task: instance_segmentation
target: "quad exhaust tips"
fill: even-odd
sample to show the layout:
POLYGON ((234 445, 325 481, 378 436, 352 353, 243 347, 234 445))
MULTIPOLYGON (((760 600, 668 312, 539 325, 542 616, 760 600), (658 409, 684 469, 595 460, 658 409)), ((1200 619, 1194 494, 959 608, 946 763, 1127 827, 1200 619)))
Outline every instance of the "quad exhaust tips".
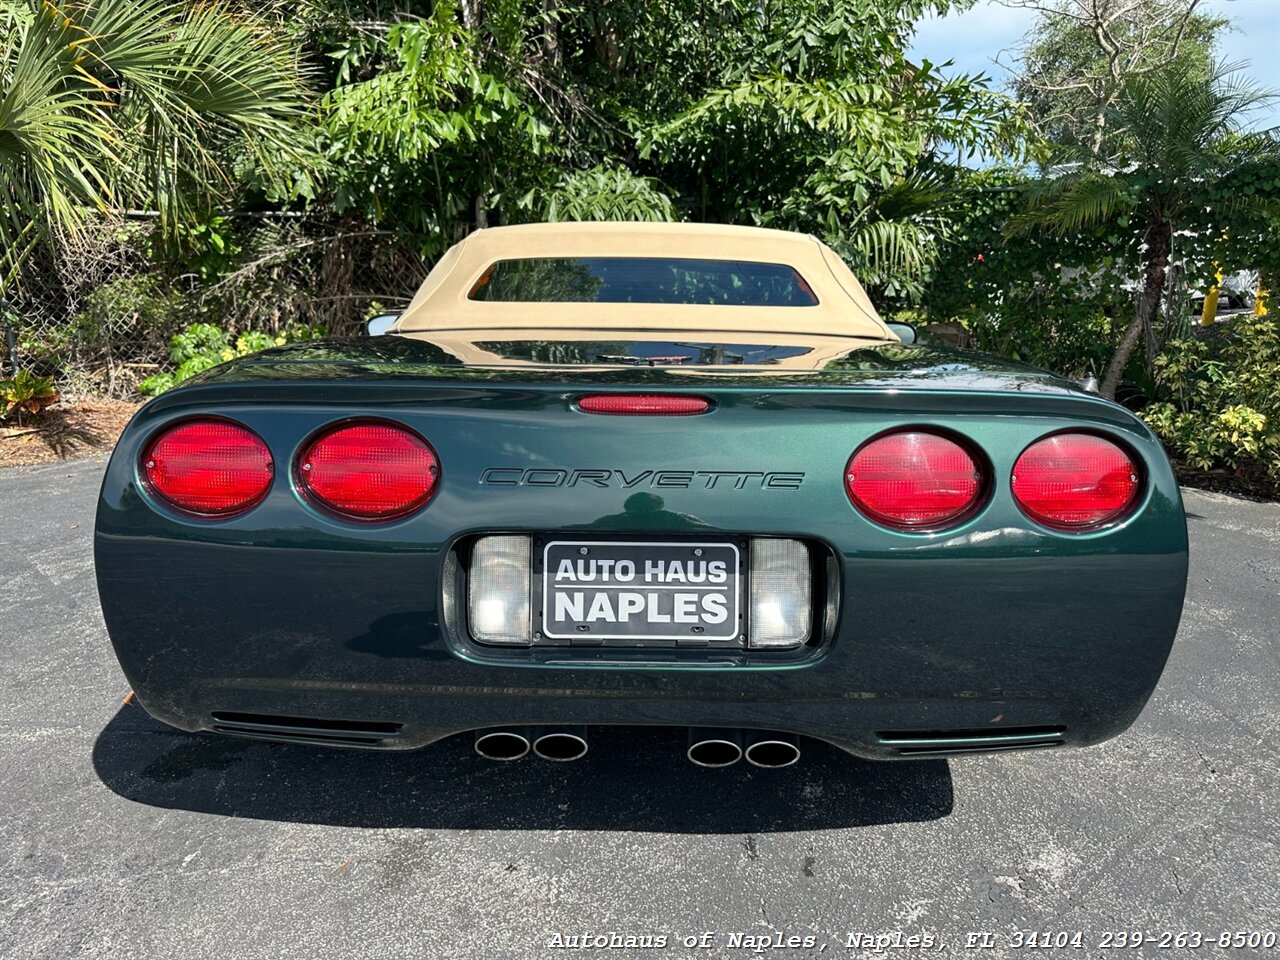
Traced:
MULTIPOLYGON (((786 768, 798 762, 801 752, 796 734, 728 728, 689 728, 687 756, 694 765, 706 768, 720 768, 732 766, 744 758, 757 768, 786 768)), ((589 750, 585 725, 559 727, 523 727, 488 729, 474 732, 474 752, 486 759, 501 762, 517 760, 532 752, 536 757, 553 762, 571 762, 582 758, 589 750)))
POLYGON ((565 762, 581 759, 588 751, 585 726, 557 728, 529 728, 525 727, 482 730, 475 733, 474 746, 475 752, 486 759, 503 762, 520 759, 532 751, 537 757, 554 762, 565 762))

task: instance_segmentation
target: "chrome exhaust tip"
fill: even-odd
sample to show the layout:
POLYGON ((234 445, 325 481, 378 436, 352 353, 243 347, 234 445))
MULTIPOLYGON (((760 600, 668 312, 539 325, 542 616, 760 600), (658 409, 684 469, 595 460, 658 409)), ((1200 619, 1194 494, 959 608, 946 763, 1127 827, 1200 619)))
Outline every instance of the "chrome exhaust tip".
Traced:
POLYGON ((689 732, 689 744, 686 757, 695 765, 706 768, 721 768, 731 766, 739 761, 743 755, 741 731, 730 729, 691 728, 689 732))
POLYGON ((546 731, 537 736, 533 743, 533 753, 542 759, 554 762, 568 762, 580 759, 589 751, 585 727, 571 727, 546 731))
POLYGON ((486 759, 494 761, 513 761, 525 756, 530 750, 530 740, 522 731, 509 729, 476 731, 474 745, 475 752, 486 759))
POLYGON ((800 758, 801 753, 797 736, 793 734, 760 732, 754 732, 748 735, 748 741, 745 751, 746 760, 754 766, 761 768, 784 768, 796 764, 800 758))

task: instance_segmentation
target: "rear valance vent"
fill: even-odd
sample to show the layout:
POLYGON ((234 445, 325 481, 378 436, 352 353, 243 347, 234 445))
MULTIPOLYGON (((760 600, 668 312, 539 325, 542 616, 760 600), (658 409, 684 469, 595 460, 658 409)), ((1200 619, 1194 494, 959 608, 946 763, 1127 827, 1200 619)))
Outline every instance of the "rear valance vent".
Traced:
POLYGON ((403 724, 390 722, 304 718, 285 716, 252 714, 233 712, 213 712, 214 730, 224 734, 276 741, 301 742, 338 746, 376 747, 385 745, 384 741, 400 737, 403 724))
POLYGON ((1058 746, 1064 742, 1065 727, 1059 726, 1039 727, 1012 727, 995 730, 906 731, 886 731, 875 734, 880 744, 892 748, 898 755, 937 755, 988 752, 1058 746))

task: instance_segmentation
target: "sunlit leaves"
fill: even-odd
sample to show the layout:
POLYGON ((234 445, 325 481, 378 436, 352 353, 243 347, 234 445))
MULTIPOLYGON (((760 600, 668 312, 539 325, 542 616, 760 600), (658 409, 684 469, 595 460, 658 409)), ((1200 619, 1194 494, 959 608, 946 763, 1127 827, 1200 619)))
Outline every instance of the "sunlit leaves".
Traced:
POLYGON ((522 204, 537 220, 554 221, 671 221, 679 218, 671 200, 653 180, 637 176, 624 168, 597 167, 590 170, 568 172, 550 188, 531 191, 523 200, 522 204))

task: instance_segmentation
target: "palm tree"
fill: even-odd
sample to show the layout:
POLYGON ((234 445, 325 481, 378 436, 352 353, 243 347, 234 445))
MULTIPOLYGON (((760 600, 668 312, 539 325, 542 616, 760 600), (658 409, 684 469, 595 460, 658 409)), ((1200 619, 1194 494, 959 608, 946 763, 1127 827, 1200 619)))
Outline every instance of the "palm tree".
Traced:
POLYGON ((0 295, 38 241, 79 228, 86 216, 130 204, 159 210, 162 226, 168 229, 228 190, 228 157, 247 156, 268 173, 297 155, 305 92, 293 48, 267 31, 266 22, 220 2, 190 3, 157 0, 0 0, 0 295))
MULTIPOLYGON (((1235 78, 1222 66, 1207 77, 1191 76, 1176 67, 1133 78, 1126 85, 1110 114, 1109 127, 1121 143, 1121 159, 1108 169, 1087 156, 1077 164, 1058 164, 1068 171, 1033 188, 1027 211, 1010 221, 1010 234, 1041 226, 1064 235, 1126 216, 1141 229, 1144 270, 1141 294, 1133 317, 1120 339, 1101 384, 1102 394, 1113 399, 1125 368, 1145 330, 1149 330, 1163 299, 1174 231, 1185 225, 1195 207, 1204 204, 1205 186, 1246 165, 1275 157, 1280 144, 1274 131, 1241 131, 1247 114, 1274 97, 1235 78)), ((1219 216, 1232 211, 1219 209, 1219 216)))

